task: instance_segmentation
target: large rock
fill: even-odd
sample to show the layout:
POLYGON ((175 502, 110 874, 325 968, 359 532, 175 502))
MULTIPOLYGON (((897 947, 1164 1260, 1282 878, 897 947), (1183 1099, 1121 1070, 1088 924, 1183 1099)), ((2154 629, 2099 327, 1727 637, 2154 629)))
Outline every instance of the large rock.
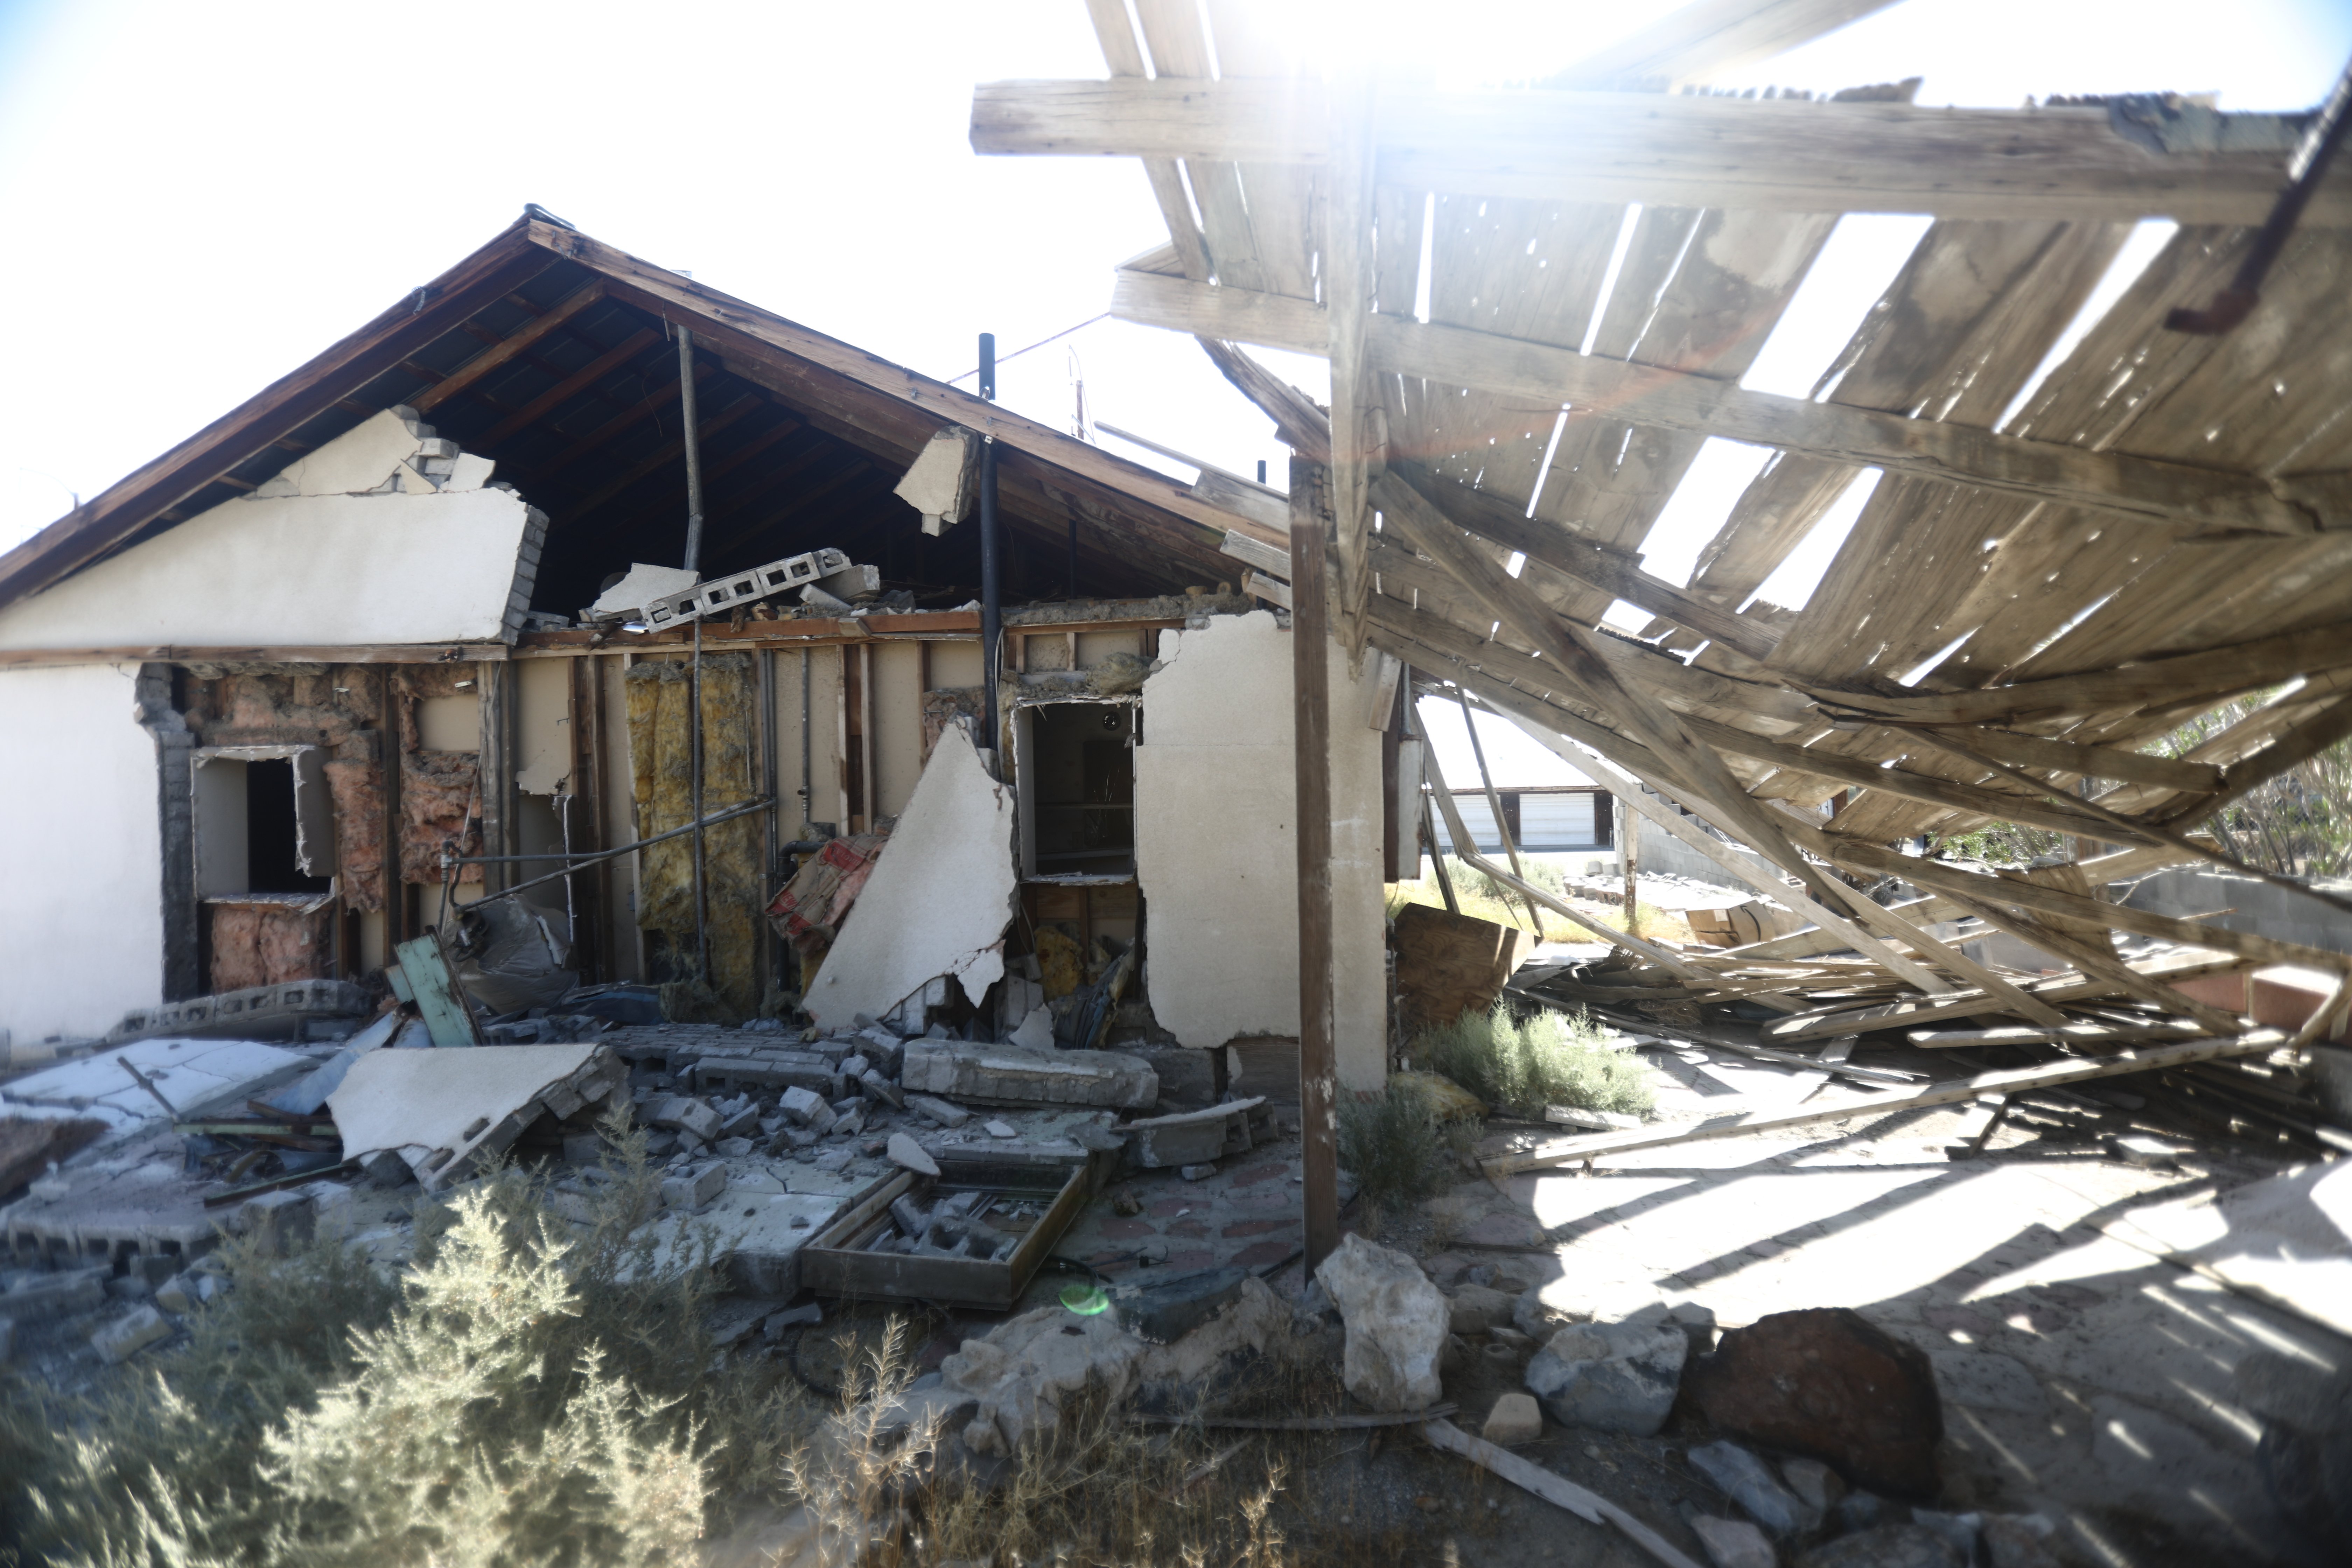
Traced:
POLYGON ((1717 1351, 1695 1362, 1684 1384, 1692 1405, 1721 1432, 1828 1462, 1856 1487, 1906 1499, 1931 1501, 1941 1490, 1936 1452, 1943 1432, 1932 1365, 1924 1352, 1890 1337, 1849 1309, 1818 1309, 1774 1314, 1725 1334, 1717 1351))
POLYGON ((1436 1402, 1441 1394, 1440 1365, 1449 1333, 1451 1305, 1411 1258, 1350 1233, 1316 1271, 1316 1279, 1340 1312, 1346 1331, 1343 1367, 1343 1385, 1360 1402, 1379 1411, 1419 1411, 1436 1402))
POLYGON ((1687 1521, 1705 1547, 1715 1568, 1777 1568, 1777 1557, 1767 1537, 1752 1523, 1705 1515, 1693 1515, 1687 1521))
POLYGON ((1465 1335, 1488 1333, 1496 1326, 1512 1326, 1517 1300, 1513 1295, 1489 1287, 1465 1283, 1453 1294, 1451 1308, 1451 1326, 1454 1332, 1465 1335))
POLYGON ((1552 1417, 1564 1425, 1637 1436, 1655 1435, 1674 1405, 1688 1347, 1687 1338, 1678 1328, 1628 1322, 1576 1324, 1557 1331, 1528 1364, 1524 1382, 1552 1417))

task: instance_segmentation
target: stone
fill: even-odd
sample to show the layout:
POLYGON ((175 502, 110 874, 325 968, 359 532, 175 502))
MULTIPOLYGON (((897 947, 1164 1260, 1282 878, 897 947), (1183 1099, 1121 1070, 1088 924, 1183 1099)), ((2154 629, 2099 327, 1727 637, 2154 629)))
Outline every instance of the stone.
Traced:
POLYGON ((916 1139, 903 1132, 894 1132, 888 1138, 886 1148, 887 1157, 892 1163, 922 1174, 936 1177, 941 1173, 936 1162, 916 1139))
POLYGON ((1768 1538, 1753 1523, 1706 1515, 1693 1515, 1688 1521, 1716 1568, 1777 1568, 1777 1556, 1768 1538))
POLYGON ((664 1207, 691 1211, 698 1209, 717 1199, 726 1189, 729 1173, 725 1164, 712 1163, 697 1169, 690 1167, 684 1173, 666 1177, 661 1184, 664 1207))
POLYGON ((1017 1131, 1011 1125, 1000 1120, 990 1120, 984 1123, 984 1130, 991 1137, 1000 1139, 1013 1139, 1018 1136, 1017 1131))
POLYGON ((165 1310, 177 1314, 186 1314, 198 1304, 194 1284, 185 1274, 174 1276, 155 1290, 154 1303, 165 1310))
POLYGON ((1797 1557, 1795 1568, 1968 1568, 1967 1563, 1949 1543, 1932 1531, 1908 1522, 1876 1526, 1817 1546, 1797 1557))
POLYGON ((829 1131, 835 1120, 835 1112, 821 1095, 807 1088, 787 1088, 779 1097, 779 1109, 793 1121, 819 1134, 829 1131))
POLYGON ((172 1335, 172 1324, 152 1305, 142 1307, 125 1317, 105 1326, 91 1335, 91 1342, 107 1364, 118 1364, 147 1346, 172 1335))
POLYGON ((1597 1111, 1573 1107, 1548 1105, 1545 1110, 1546 1122, 1602 1131, 1632 1129, 1641 1126, 1640 1118, 1625 1114, 1597 1111))
POLYGON ((1542 1300, 1540 1286, 1531 1286, 1521 1292, 1515 1302, 1511 1320, 1513 1327, 1538 1343, 1547 1342, 1562 1328, 1577 1321, 1572 1315, 1542 1300))
POLYGON ((721 1139, 712 1145, 714 1152, 723 1157, 737 1158, 747 1156, 753 1152, 753 1144, 749 1138, 734 1137, 721 1139))
POLYGON ((1536 1440, 1542 1436, 1542 1415, 1535 1400, 1526 1393, 1511 1392, 1500 1395, 1496 1401, 1481 1430, 1482 1439, 1501 1447, 1509 1447, 1536 1440))
POLYGON ((824 1151, 815 1155, 811 1162, 814 1167, 831 1173, 839 1173, 846 1169, 853 1162, 855 1158, 853 1152, 845 1148, 835 1148, 824 1151))
POLYGON ((911 1094, 905 1097, 905 1107, 940 1127, 952 1130, 961 1128, 971 1121, 971 1113, 961 1107, 929 1095, 911 1094))
POLYGON ((1651 1323, 1574 1324, 1556 1331, 1529 1363, 1523 1381, 1554 1419, 1567 1426, 1644 1436, 1657 1433, 1673 1406, 1689 1347, 1680 1330, 1651 1323))
POLYGON ((772 1341, 779 1340, 785 1331, 791 1327, 817 1325, 823 1321, 823 1310, 820 1303, 813 1301, 772 1314, 761 1321, 761 1331, 763 1338, 772 1341))
POLYGON ((1837 1473, 1818 1459, 1792 1458, 1782 1462, 1781 1476, 1791 1490, 1808 1506, 1826 1515, 1844 1497, 1847 1488, 1837 1473))
POLYGON ((759 1108, 746 1098, 731 1110, 722 1112, 714 1142, 738 1138, 746 1138, 758 1127, 760 1117, 759 1108))
POLYGON ((1119 1052, 1038 1050, 1010 1045, 971 1044, 927 1039, 907 1042, 901 1082, 904 1090, 944 1097, 1023 1104, 1052 1104, 1143 1110, 1156 1103, 1159 1091, 1157 1076, 1144 1059, 1119 1052))
POLYGON ((1450 1323, 1452 1332, 1467 1335, 1488 1333, 1498 1325, 1510 1325, 1517 1300, 1508 1293, 1476 1284, 1465 1284, 1457 1289, 1451 1299, 1450 1323))
POLYGON ((942 1399, 956 1395, 976 1402, 975 1412, 961 1432, 962 1441, 978 1454, 1009 1455, 1057 1428, 1064 1400, 1091 1387, 1116 1405, 1134 1388, 1144 1345, 1107 1312, 1082 1319, 1055 1305, 1020 1315, 980 1338, 970 1339, 940 1363, 942 1399))
POLYGON ((1775 1537, 1787 1537, 1816 1529, 1823 1516, 1781 1485, 1763 1460, 1735 1444, 1720 1441, 1689 1449, 1688 1463, 1775 1537))
POLYGON ((845 1057, 840 1064, 840 1072, 845 1079, 855 1081, 862 1079, 864 1074, 870 1070, 872 1065, 864 1054, 856 1053, 845 1057))
POLYGON ((603 1162, 605 1145, 603 1136, 595 1131, 567 1133, 562 1142, 562 1156, 566 1163, 583 1166, 595 1166, 603 1162))
POLYGON ((1315 1277, 1339 1311, 1346 1330, 1342 1384, 1361 1403, 1377 1411, 1420 1410, 1436 1402, 1441 1393, 1440 1363, 1449 1333, 1450 1304, 1410 1257, 1349 1233, 1316 1271, 1315 1277))
POLYGON ((869 1068, 858 1076, 856 1080, 862 1087, 864 1092, 877 1102, 887 1104, 897 1110, 905 1110, 905 1097, 898 1087, 884 1077, 878 1070, 869 1068))
POLYGON ((1849 1309, 1836 1308, 1775 1313, 1725 1334, 1717 1351, 1695 1362, 1685 1383, 1690 1405, 1721 1432, 1828 1463, 1856 1487, 1907 1500, 1932 1500, 1941 1490, 1936 1455, 1944 1430, 1932 1364, 1924 1352, 1891 1337, 1849 1309))
POLYGON ((1181 1165, 1178 1169, 1179 1177, 1188 1182, 1198 1182, 1214 1175, 1218 1168, 1213 1163, 1181 1165))
POLYGON ((1667 1322, 1682 1329, 1689 1342, 1690 1354, 1695 1357, 1707 1353, 1715 1348, 1717 1328, 1716 1316, 1712 1309, 1695 1301, 1686 1301, 1671 1306, 1666 1313, 1667 1322))
POLYGON ((1980 1516, 1973 1512, 1957 1514, 1915 1508, 1910 1522, 1935 1532, 1952 1546, 1964 1563, 1972 1563, 1975 1559, 1980 1516))
POLYGON ((104 1264, 29 1279, 0 1299, 13 1314, 29 1321, 37 1317, 62 1316, 102 1304, 107 1298, 104 1285, 110 1269, 104 1264))
POLYGON ((1244 1268, 1228 1267, 1191 1273, 1174 1278, 1114 1285, 1109 1292, 1112 1306, 1123 1325, 1147 1343, 1171 1345, 1238 1297, 1249 1272, 1244 1268))
POLYGON ((359 1161, 362 1177, 371 1186, 383 1188, 397 1187, 414 1180, 414 1173, 404 1159, 396 1151, 382 1150, 364 1155, 359 1161))

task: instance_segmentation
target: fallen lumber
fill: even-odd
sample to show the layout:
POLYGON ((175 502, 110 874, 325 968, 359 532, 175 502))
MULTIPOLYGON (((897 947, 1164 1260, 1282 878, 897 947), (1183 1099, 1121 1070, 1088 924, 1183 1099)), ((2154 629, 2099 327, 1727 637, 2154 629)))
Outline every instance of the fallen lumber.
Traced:
MULTIPOLYGON (((1652 1025, 1676 1037, 1764 1060, 1804 1069, 1816 1069, 1825 1067, 1822 1059, 1739 1041, 1716 1032, 1677 1025, 1652 1025)), ((1827 1069, 1865 1083, 1882 1086, 1915 1083, 1922 1075, 1899 1069, 1873 1068, 1837 1062, 1827 1069)), ((1561 1011, 1577 1011, 1559 1000, 1515 984, 1507 988, 1511 994, 1561 1011)))
MULTIPOLYGON (((1941 1019, 1998 1012, 1998 1007, 1981 992, 1972 990, 1787 1016, 1764 1026, 1764 1034, 1777 1045, 1926 1024, 1941 1019)), ((2243 965, 2246 961, 2232 954, 2190 951, 2134 963, 2133 967, 2148 979, 2171 983, 2243 965)), ((2123 989, 2113 982, 2066 972, 2027 986, 2029 993, 2047 1003, 2080 1002, 2113 995, 2123 989)))
POLYGON ((2044 1043, 2084 1045, 2200 1038, 2199 1026, 2187 1019, 2142 1025, 2079 1024, 2057 1029, 2021 1026, 1965 1030, 1913 1029, 1905 1037, 1913 1047, 1930 1049, 2044 1043))
POLYGON ((1995 1070, 1912 1089, 1791 1110, 1749 1113, 1692 1123, 1578 1138, 1531 1152, 1501 1156, 1481 1163, 1490 1178, 1647 1149, 1861 1115, 1870 1116, 1968 1101, 1977 1096, 2074 1083, 2091 1079, 2152 1071, 2231 1056, 2256 1054, 2286 1043, 2288 1037, 2276 1029, 2263 1029, 2233 1037, 2208 1038, 2095 1058, 2074 1058, 2028 1068, 1995 1070))
POLYGON ((1440 1419, 1426 1422, 1422 1436, 1433 1447, 1460 1455, 1505 1479, 1592 1523, 1610 1523, 1669 1568, 1700 1568, 1699 1564, 1625 1510, 1545 1468, 1440 1419))

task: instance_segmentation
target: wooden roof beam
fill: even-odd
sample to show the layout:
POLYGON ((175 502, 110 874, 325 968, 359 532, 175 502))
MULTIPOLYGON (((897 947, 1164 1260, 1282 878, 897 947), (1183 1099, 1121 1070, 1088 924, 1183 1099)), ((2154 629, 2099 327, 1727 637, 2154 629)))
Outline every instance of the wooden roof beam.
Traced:
MULTIPOLYGON (((2184 224, 2259 225, 2268 216, 2300 123, 2281 115, 2219 115, 2223 140, 2245 151, 2158 153, 2117 132, 2108 109, 1996 110, 1580 91, 1443 92, 1388 85, 1381 90, 1375 128, 1379 182, 1412 190, 1566 202, 1792 211, 1918 213, 1939 216, 2094 222, 2168 217, 2184 224)), ((1310 79, 1147 80, 986 82, 974 90, 970 142, 982 154, 1111 156, 1271 163, 1327 163, 1329 147, 1324 89, 1310 79)), ((2352 173, 2338 167, 2314 195, 2302 221, 2308 226, 2352 226, 2352 173)))
POLYGON ((484 451, 531 425, 576 396, 651 345, 659 336, 652 328, 641 327, 618 343, 596 355, 586 364, 519 408, 470 444, 484 451))
MULTIPOLYGON (((1731 382, 1454 327, 1381 314, 1368 320, 1371 361, 1380 371, 1532 401, 1547 416, 1563 405, 1634 424, 1691 431, 1854 466, 1976 487, 2143 522, 2191 522, 2214 531, 2296 535, 2315 531, 2327 489, 2315 483, 2304 489, 2254 477, 1999 434, 1983 428, 1746 390, 1731 382)), ((1307 302, 1127 270, 1119 275, 1111 313, 1144 324, 1313 354, 1327 353, 1322 310, 1307 302)))
POLYGON ((601 279, 593 279, 552 307, 458 366, 410 401, 421 415, 473 386, 487 376, 529 353, 537 344, 564 328, 574 317, 604 298, 605 289, 601 279))
POLYGON ((1594 55, 1577 61, 1546 85, 1552 87, 1604 89, 1646 83, 1670 87, 1776 57, 1887 6, 1894 0, 1695 0, 1594 55))

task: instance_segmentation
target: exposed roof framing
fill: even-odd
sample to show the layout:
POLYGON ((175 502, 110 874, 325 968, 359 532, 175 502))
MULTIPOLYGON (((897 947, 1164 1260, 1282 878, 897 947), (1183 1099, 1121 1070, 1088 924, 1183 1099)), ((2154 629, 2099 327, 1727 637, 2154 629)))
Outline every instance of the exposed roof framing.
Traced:
MULTIPOLYGON (((528 216, 310 363, 0 557, 1 605, 257 484, 287 461, 395 402, 413 405, 469 449, 489 457, 553 521, 545 591, 588 591, 613 561, 583 551, 620 548, 638 530, 683 528, 675 327, 696 333, 706 477, 711 487, 715 568, 730 546, 766 559, 809 526, 856 527, 878 518, 912 527, 914 515, 887 495, 898 473, 937 428, 955 422, 995 435, 1008 455, 1005 515, 1015 545, 1066 563, 1072 508, 1046 489, 1084 499, 1081 554, 1105 591, 1159 590, 1233 574, 1216 549, 1228 529, 1264 529, 1193 494, 1190 486, 553 224, 528 216)), ((956 561, 977 546, 953 536, 926 547, 956 561)))
MULTIPOLYGON (((2084 937, 2121 930, 2277 961, 2234 932, 2117 911, 2058 881, 2020 882, 1898 849, 1911 837, 2008 819, 2172 859, 2228 858, 2189 831, 2236 794, 2352 732, 2352 166, 2329 177, 2247 321, 2218 338, 2163 331, 2167 309, 2211 298, 2271 208, 2305 115, 2226 115, 2167 99, 2006 111, 1583 89, 1683 81, 1794 45, 1874 8, 1859 0, 1702 0, 1543 89, 1466 95, 1249 68, 1213 76, 1233 11, 1138 1, 1139 37, 1123 5, 1091 5, 1110 80, 984 84, 975 93, 971 138, 981 152, 1139 157, 1159 193, 1181 171, 1168 247, 1117 270, 1113 313, 1195 336, 1305 459, 1330 466, 1337 627, 1669 795, 1802 883, 1811 903, 1904 951, 1903 981, 2040 1020, 2046 1008, 1825 870, 1909 877, 1958 910, 2064 954, 2088 975, 2210 1025, 2218 1017, 2084 937), (1807 398, 1739 385, 1845 212, 1929 213, 1937 221, 1807 398), (1680 584, 1644 569, 1643 544, 1709 437, 1772 453, 1680 584), (1754 594, 1865 470, 1875 489, 1801 610, 1753 602, 1754 594), (2123 297, 2050 363, 2138 217, 2183 225, 2123 297), (2141 750, 2219 702, 2272 692, 2268 706, 2181 758, 2141 750), (1334 380, 1328 410, 1265 373, 1237 342, 1328 356, 1334 380), (1654 617, 1635 637, 1601 624, 1619 600, 1654 617)), ((2296 949, 2294 960, 2344 970, 2352 959, 2296 949)))

